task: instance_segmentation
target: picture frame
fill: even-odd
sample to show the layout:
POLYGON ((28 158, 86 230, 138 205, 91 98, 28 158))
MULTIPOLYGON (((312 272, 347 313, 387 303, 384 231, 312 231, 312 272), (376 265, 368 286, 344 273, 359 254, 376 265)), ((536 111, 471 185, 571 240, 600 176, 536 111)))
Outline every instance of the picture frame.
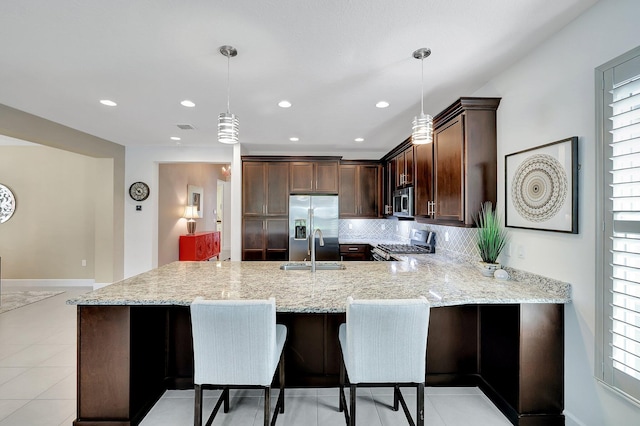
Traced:
POLYGON ((578 234, 578 137, 574 136, 536 147, 505 155, 505 224, 508 227, 578 234))
POLYGON ((203 188, 199 186, 192 185, 188 185, 187 205, 192 205, 197 206, 197 212, 199 217, 203 219, 203 188))

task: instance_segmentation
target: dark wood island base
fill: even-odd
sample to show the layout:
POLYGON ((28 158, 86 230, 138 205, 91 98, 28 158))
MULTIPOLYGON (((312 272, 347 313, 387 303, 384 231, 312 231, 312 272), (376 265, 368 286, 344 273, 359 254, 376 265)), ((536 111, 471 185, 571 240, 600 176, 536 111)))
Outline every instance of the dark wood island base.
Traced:
MULTIPOLYGON (((514 425, 528 426, 549 425, 564 425, 564 306, 559 304, 528 303, 524 304, 467 305, 432 307, 427 350, 427 386, 479 386, 514 425)), ((126 426, 139 424, 166 389, 188 389, 193 387, 193 361, 189 310, 188 306, 110 305, 78 305, 78 345, 77 426, 126 426)), ((340 357, 337 336, 338 325, 344 321, 344 313, 294 313, 280 312, 277 321, 288 326, 288 339, 285 349, 287 387, 337 387, 340 357)))

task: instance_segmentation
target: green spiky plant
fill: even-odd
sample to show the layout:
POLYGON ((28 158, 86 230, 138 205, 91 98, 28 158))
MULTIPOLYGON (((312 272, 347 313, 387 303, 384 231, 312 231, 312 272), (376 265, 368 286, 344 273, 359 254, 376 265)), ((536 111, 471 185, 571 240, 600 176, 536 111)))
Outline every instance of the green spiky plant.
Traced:
POLYGON ((493 210, 491 201, 486 201, 481 206, 481 208, 474 220, 478 228, 477 237, 477 243, 483 263, 496 263, 498 257, 506 244, 508 235, 506 230, 502 225, 501 220, 497 213, 493 210))

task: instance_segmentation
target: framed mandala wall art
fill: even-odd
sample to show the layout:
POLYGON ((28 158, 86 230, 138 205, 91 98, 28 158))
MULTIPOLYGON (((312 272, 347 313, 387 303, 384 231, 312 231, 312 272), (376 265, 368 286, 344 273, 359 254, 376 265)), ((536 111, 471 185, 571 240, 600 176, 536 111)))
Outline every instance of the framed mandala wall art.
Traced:
POLYGON ((11 190, 7 186, 0 184, 0 224, 5 222, 9 220, 12 216, 16 208, 16 202, 15 197, 11 190))
POLYGON ((531 229, 578 234, 578 178, 577 173, 578 137, 571 137, 559 141, 511 154, 505 156, 505 198, 506 202, 505 221, 507 227, 531 229))

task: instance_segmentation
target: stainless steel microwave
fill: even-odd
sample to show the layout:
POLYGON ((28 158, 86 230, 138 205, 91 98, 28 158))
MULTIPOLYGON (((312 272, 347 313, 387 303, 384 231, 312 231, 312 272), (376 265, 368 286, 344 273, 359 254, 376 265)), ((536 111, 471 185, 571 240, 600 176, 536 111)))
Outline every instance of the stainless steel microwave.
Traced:
POLYGON ((413 187, 407 187, 394 191, 393 196, 393 215, 401 217, 414 217, 414 194, 413 187))

